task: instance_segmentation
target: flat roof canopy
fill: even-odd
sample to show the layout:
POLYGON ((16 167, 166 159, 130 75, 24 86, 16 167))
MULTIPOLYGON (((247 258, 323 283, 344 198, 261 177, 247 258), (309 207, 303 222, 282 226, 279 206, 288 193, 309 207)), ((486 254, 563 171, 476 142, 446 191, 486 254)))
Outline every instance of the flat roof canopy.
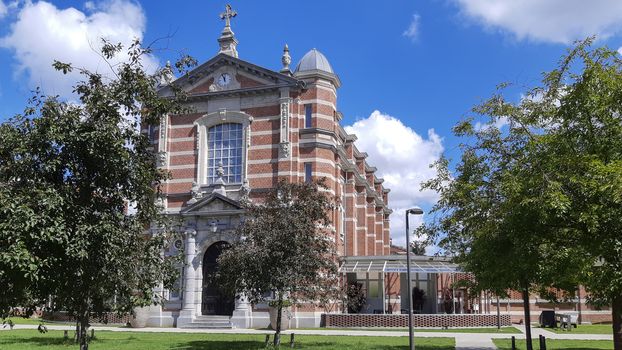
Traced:
MULTIPOLYGON (((406 273, 407 269, 406 254, 402 255, 372 256, 344 256, 339 268, 339 272, 343 273, 356 272, 372 272, 395 273, 406 273)), ((463 272, 457 264, 451 262, 450 258, 411 255, 411 273, 454 273, 463 272)))

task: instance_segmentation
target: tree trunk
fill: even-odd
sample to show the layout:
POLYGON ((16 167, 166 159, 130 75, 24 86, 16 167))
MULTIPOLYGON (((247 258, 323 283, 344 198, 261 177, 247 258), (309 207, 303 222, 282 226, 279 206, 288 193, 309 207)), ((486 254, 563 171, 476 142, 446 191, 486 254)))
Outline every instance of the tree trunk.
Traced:
POLYGON ((87 331, 88 333, 89 312, 88 311, 84 311, 79 314, 78 320, 80 324, 79 336, 80 350, 88 350, 88 336, 87 331))
POLYGON ((274 340, 273 343, 275 348, 278 348, 280 344, 281 327, 283 302, 282 295, 279 294, 277 307, 277 308, 276 331, 274 336, 274 340))
POLYGON ((622 350, 622 295, 619 295, 613 299, 612 304, 612 322, 613 334, 614 350, 622 350))
POLYGON ((523 300, 524 316, 525 321, 526 339, 526 350, 533 350, 531 331, 530 307, 529 300, 529 292, 528 288, 525 288, 522 293, 523 300))

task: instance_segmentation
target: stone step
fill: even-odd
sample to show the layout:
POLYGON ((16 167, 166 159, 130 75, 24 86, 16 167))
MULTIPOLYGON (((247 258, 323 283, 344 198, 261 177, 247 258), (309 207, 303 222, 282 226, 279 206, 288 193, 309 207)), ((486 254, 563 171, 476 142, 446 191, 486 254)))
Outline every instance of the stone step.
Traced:
POLYGON ((213 323, 193 322, 194 323, 187 324, 182 327, 183 328, 188 328, 213 329, 231 329, 232 325, 229 323, 217 324, 213 323))
POLYGON ((203 315, 195 317, 195 320, 204 320, 225 321, 229 321, 231 317, 230 316, 212 315, 203 315))
POLYGON ((203 315, 197 317, 190 323, 183 326, 183 328, 195 328, 218 329, 231 329, 232 327, 229 316, 215 316, 203 315))

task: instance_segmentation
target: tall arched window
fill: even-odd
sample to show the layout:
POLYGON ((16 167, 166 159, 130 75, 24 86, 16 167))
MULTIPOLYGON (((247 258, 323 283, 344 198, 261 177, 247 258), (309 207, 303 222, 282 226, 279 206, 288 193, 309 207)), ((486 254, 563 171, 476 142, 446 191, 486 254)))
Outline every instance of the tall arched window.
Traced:
POLYGON ((224 123, 209 127, 207 135, 207 161, 207 179, 209 184, 214 183, 218 177, 216 171, 221 163, 224 170, 224 175, 223 180, 227 183, 242 183, 243 149, 243 128, 242 124, 236 123, 224 123))

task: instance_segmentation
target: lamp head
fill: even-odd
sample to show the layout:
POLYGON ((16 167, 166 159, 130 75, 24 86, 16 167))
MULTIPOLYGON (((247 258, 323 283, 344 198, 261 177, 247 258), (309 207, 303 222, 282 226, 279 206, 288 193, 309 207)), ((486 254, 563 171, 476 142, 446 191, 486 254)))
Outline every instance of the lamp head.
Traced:
POLYGON ((409 214, 418 215, 422 215, 424 213, 422 209, 419 207, 412 207, 414 208, 407 209, 406 213, 409 214))

